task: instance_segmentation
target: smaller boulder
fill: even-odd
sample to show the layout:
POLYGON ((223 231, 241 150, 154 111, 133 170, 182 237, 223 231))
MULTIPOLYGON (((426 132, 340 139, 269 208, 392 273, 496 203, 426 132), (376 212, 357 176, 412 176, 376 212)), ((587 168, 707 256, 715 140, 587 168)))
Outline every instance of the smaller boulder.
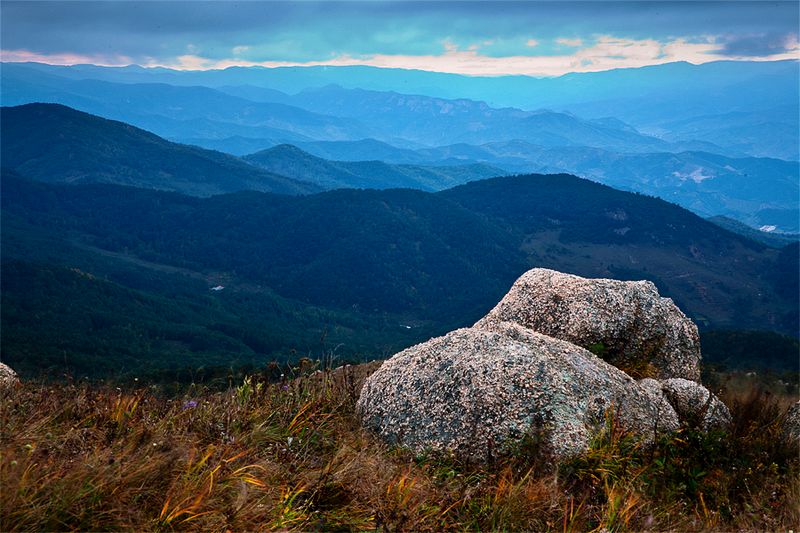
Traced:
POLYGON ((727 428, 731 421, 731 415, 726 405, 707 389, 703 386, 693 381, 679 378, 673 378, 662 381, 663 392, 683 422, 694 423, 704 430, 721 429, 727 428))
POLYGON ((20 382, 15 371, 5 364, 0 362, 0 388, 8 388, 20 382))
POLYGON ((800 444, 800 401, 798 401, 789 408, 783 422, 783 434, 784 438, 788 443, 797 445, 800 444))

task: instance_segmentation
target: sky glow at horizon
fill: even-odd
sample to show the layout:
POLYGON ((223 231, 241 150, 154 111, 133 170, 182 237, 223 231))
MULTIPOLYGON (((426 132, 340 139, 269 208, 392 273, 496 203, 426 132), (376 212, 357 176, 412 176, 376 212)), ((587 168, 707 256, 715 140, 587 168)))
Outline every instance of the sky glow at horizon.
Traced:
POLYGON ((771 61, 800 58, 797 2, 466 2, 363 2, 359 3, 307 2, 2 2, 2 61, 32 61, 63 65, 86 63, 107 66, 135 65, 190 70, 218 69, 233 66, 325 66, 358 65, 425 70, 481 76, 517 74, 547 76, 686 61, 696 64, 721 60, 771 61))

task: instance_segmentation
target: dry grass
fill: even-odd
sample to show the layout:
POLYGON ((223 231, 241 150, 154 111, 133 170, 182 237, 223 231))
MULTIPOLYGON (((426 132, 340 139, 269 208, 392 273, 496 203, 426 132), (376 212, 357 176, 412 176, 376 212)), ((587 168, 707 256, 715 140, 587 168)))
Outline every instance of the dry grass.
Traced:
POLYGON ((372 530, 395 531, 491 530, 576 531, 602 530, 797 530, 800 525, 800 486, 797 450, 780 444, 780 418, 786 407, 782 400, 750 392, 725 397, 736 419, 730 435, 704 435, 688 428, 645 451, 610 421, 587 455, 555 470, 536 456, 536 439, 523 442, 515 453, 486 468, 445 457, 419 458, 401 450, 392 450, 361 430, 353 411, 358 389, 375 364, 269 384, 250 379, 224 392, 190 391, 180 398, 166 398, 145 390, 120 390, 108 387, 27 383, 0 393, 2 425, 0 429, 0 531, 118 530, 193 530, 204 531, 287 530, 372 530))

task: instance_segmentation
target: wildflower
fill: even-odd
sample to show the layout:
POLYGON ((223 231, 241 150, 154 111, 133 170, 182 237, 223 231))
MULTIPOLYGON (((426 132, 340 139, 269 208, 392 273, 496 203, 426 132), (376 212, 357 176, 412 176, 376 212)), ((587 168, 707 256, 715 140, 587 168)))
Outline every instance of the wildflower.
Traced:
POLYGON ((188 400, 190 401, 186 401, 183 405, 183 410, 186 410, 191 408, 195 408, 198 404, 198 402, 194 400, 188 400))

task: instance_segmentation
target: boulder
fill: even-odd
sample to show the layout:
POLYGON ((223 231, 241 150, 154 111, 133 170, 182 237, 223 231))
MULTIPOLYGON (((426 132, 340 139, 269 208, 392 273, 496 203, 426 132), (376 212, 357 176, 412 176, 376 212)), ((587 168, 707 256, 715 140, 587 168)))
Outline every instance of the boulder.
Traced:
POLYGON ((527 272, 516 281, 507 295, 475 327, 484 328, 493 323, 512 322, 546 335, 570 342, 591 350, 613 365, 625 370, 634 377, 681 378, 697 381, 699 377, 700 346, 697 328, 669 298, 662 298, 653 284, 648 281, 622 281, 606 279, 588 279, 547 269, 536 268, 527 272))
POLYGON ((587 448, 593 436, 603 424, 605 411, 613 408, 622 427, 646 436, 678 428, 677 415, 656 389, 636 382, 628 375, 577 345, 541 334, 513 323, 494 322, 481 328, 460 329, 402 351, 387 361, 365 381, 357 406, 364 426, 380 434, 387 442, 418 451, 448 451, 484 462, 526 435, 540 434, 546 453, 560 459, 578 454, 587 448))
POLYGON ((703 386, 693 381, 679 378, 672 378, 661 382, 665 396, 683 421, 696 424, 702 429, 706 430, 715 429, 723 429, 731 423, 731 415, 726 405, 707 389, 703 386))
POLYGON ((633 383, 618 397, 616 410, 621 418, 626 429, 642 437, 645 443, 653 442, 660 433, 676 431, 680 427, 681 421, 677 412, 669 402, 663 391, 661 383, 654 379, 646 378, 633 383))
POLYGON ((15 371, 5 364, 0 362, 0 388, 4 388, 12 386, 20 382, 15 371))
POLYGON ((784 438, 788 443, 796 445, 800 443, 800 401, 798 401, 789 408, 783 420, 783 434, 784 438))

